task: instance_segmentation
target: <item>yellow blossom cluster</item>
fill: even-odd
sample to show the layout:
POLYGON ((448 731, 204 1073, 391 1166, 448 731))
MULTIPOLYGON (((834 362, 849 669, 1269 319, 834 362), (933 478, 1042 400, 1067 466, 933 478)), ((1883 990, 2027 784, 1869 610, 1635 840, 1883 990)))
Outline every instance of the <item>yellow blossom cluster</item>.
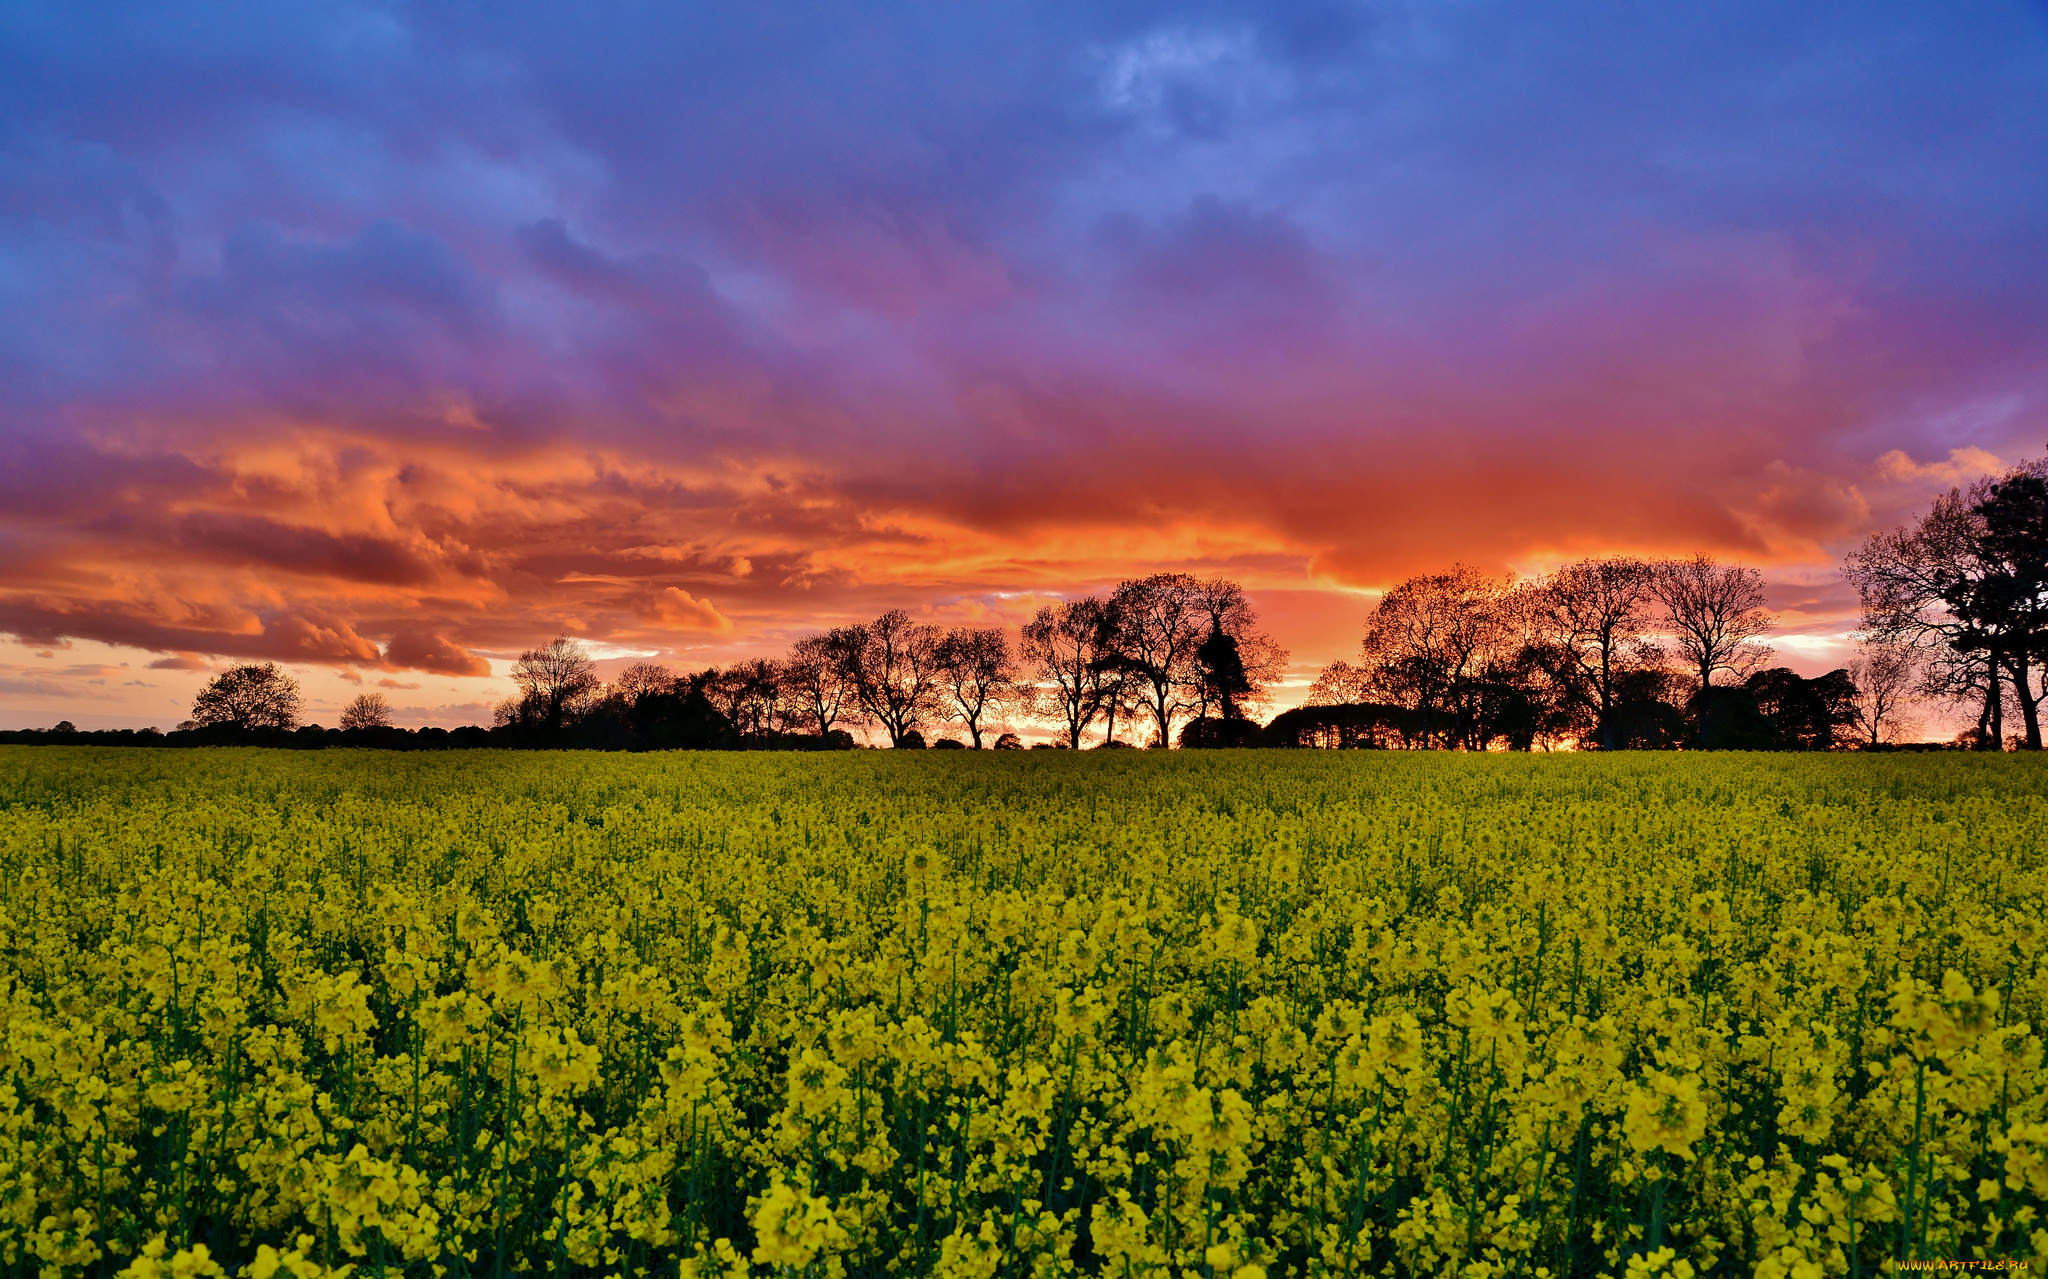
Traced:
POLYGON ((2048 765, 2026 757, 1534 756, 1288 752, 918 755, 170 752, 0 747, 0 1264, 8 1274, 218 1277, 593 1275, 781 1279, 1332 1279, 1336 1276, 1871 1276, 1934 1260, 2047 1263, 2048 765))

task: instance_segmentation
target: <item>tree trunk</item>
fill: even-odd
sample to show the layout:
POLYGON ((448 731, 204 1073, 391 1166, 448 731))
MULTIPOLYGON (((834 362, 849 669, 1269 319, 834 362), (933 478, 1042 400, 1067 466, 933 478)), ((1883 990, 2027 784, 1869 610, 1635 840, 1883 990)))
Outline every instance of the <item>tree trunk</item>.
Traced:
POLYGON ((1158 691, 1158 695, 1151 708, 1154 714, 1159 736, 1161 749, 1171 748, 1169 703, 1172 695, 1170 685, 1166 688, 1158 691))
POLYGON ((2038 704, 2039 700, 2030 684, 2030 664, 2026 652, 2020 651, 2010 661, 2012 681, 2022 714, 2026 749, 2036 751, 2042 750, 2042 739, 2038 704))
POLYGON ((1598 688, 1599 703, 1597 731, 1600 747, 1604 751, 1615 750, 1613 716, 1612 675, 1610 645, 1603 643, 1601 651, 1601 667, 1598 688))
POLYGON ((1984 715, 1980 718, 1978 750, 2003 751, 2003 702, 2001 690, 2000 665, 1996 651, 1992 649, 1987 666, 1987 691, 1984 715))

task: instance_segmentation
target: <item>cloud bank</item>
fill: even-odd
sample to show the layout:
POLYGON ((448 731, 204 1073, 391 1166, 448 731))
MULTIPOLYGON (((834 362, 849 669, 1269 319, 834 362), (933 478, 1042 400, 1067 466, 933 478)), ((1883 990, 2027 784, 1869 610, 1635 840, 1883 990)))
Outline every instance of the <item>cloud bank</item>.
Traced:
MULTIPOLYGON (((1034 600, 1165 567, 1230 573, 1257 590, 1356 593, 1459 559, 1505 573, 1596 550, 1712 551, 1768 566, 1793 617, 1837 629, 1847 603, 1828 570, 1844 547, 1950 484, 2040 450, 2048 436, 2048 24, 2038 6, 1367 4, 998 4, 859 12, 825 4, 602 11, 524 4, 419 6, 342 1, 320 7, 87 5, 0 16, 0 630, 25 646, 97 640, 173 673, 229 657, 466 679, 558 631, 630 651, 732 653, 900 604, 940 616, 1015 617, 1034 600)), ((17 672, 22 689, 81 683, 17 672)))

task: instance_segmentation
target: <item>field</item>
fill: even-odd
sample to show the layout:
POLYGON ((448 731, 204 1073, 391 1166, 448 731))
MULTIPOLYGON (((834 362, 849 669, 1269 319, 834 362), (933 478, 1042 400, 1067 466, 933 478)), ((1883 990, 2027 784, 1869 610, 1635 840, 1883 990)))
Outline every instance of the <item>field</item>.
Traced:
POLYGON ((2048 1262, 2048 1077, 2042 1065, 2048 768, 2034 758, 1745 756, 1519 757, 1306 752, 752 755, 368 754, 0 748, 0 992, 0 1259, 9 1274, 447 1274, 1143 1276, 1880 1274, 1898 1257, 2048 1262))

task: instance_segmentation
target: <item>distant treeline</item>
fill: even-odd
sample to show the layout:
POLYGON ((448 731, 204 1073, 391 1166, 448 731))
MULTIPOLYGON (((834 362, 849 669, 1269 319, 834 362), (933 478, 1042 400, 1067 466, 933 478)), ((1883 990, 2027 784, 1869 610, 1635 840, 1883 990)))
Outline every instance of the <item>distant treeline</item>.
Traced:
POLYGON ((1163 573, 1124 582, 1106 595, 1047 604, 1013 638, 1002 627, 936 627, 898 611, 800 639, 786 654, 687 673, 643 661, 602 682, 586 649, 566 637, 523 653, 510 672, 519 692, 498 707, 491 728, 399 730, 382 694, 356 697, 335 729, 304 726, 297 684, 274 664, 236 667, 213 678, 178 731, 0 733, 0 740, 182 745, 240 742, 302 747, 658 749, 852 749, 854 728, 874 728, 895 748, 1023 748, 1011 724, 1050 726, 1056 747, 1263 747, 1383 749, 1873 749, 1898 743, 1912 728, 1906 712, 1918 700, 1971 706, 1978 723, 1950 744, 1977 749, 2042 748, 2041 703, 2048 698, 2048 458, 1948 493, 1918 523, 1869 539, 1843 566, 1860 593, 1865 617, 1854 662, 1811 679, 1775 664, 1764 638, 1775 626, 1758 570, 1709 559, 1587 558, 1526 581, 1493 580, 1465 566, 1406 579, 1376 602, 1356 661, 1336 661, 1318 675, 1305 705, 1260 723, 1289 655, 1263 633, 1242 587, 1226 580, 1163 573))
MULTIPOLYGON (((344 729, 311 724, 294 727, 211 725, 162 731, 154 728, 86 731, 66 723, 44 730, 0 730, 0 745, 89 745, 172 748, 222 746, 251 746, 304 750, 343 748, 398 750, 523 749, 543 745, 515 731, 480 726, 405 728, 389 725, 344 729)), ((728 731, 693 740, 680 740, 666 746, 600 740, 590 735, 571 733, 548 745, 563 749, 727 749, 824 750, 853 749, 858 745, 849 733, 837 732, 824 739, 795 733, 746 738, 728 731)))

